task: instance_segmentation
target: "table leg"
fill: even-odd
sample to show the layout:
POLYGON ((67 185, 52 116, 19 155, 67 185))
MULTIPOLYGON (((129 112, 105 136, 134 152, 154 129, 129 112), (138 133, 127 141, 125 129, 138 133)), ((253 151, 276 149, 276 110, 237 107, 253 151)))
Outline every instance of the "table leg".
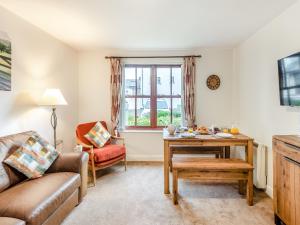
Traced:
POLYGON ((225 148, 226 147, 222 147, 222 152, 221 150, 220 158, 224 158, 225 148))
POLYGON ((230 158, 230 146, 225 146, 225 158, 230 158))
POLYGON ((247 155, 246 160, 249 164, 253 165, 253 140, 249 140, 246 149, 247 147, 246 151, 247 149, 246 153, 247 155))
MULTIPOLYGON (((253 171, 249 171, 248 173, 247 188, 247 201, 249 206, 252 206, 253 204, 253 171)), ((247 144, 246 150, 246 159, 249 164, 253 165, 253 140, 249 140, 247 144)))
POLYGON ((249 206, 252 206, 253 204, 253 171, 249 171, 248 173, 247 188, 247 201, 249 206))
POLYGON ((164 141, 164 192, 165 194, 169 194, 170 193, 169 188, 169 155, 170 157, 169 148, 168 141, 164 141))
POLYGON ((172 164, 172 160, 173 156, 172 150, 173 149, 169 148, 169 168, 171 173, 172 171, 172 166, 173 168, 172 164))

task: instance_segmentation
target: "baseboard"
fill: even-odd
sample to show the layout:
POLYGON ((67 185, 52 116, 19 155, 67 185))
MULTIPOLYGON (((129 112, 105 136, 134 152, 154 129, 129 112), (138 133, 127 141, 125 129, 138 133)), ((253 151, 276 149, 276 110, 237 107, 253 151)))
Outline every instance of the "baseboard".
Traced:
POLYGON ((140 154, 128 154, 127 157, 127 161, 163 161, 163 155, 148 155, 142 154, 144 155, 140 154))
POLYGON ((268 185, 267 184, 266 192, 269 197, 273 198, 273 187, 272 187, 268 185))

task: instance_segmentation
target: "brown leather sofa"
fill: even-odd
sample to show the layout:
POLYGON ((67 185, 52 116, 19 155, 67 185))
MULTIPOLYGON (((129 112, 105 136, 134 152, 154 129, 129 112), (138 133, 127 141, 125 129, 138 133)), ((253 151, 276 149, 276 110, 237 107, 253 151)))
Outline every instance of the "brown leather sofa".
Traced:
POLYGON ((33 131, 26 132, 2 137, 0 137, 0 225, 22 225, 20 224, 36 225, 40 224, 47 225, 53 225, 60 224, 72 209, 80 203, 86 194, 87 188, 87 181, 88 153, 75 153, 61 154, 47 171, 45 175, 40 178, 29 180, 21 173, 3 163, 5 159, 34 133, 33 131))

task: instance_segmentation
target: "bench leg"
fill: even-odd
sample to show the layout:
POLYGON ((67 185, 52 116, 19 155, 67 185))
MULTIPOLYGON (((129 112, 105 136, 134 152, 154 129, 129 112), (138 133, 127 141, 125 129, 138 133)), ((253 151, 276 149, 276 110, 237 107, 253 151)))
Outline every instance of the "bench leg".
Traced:
POLYGON ((223 147, 220 154, 222 156, 219 158, 224 158, 224 147, 223 147))
POLYGON ((230 146, 225 146, 225 158, 230 158, 230 146))
POLYGON ((173 173, 173 202, 175 205, 178 204, 178 173, 177 169, 174 169, 172 175, 173 173))
POLYGON ((247 183, 243 180, 239 180, 238 184, 239 182, 239 194, 243 195, 244 193, 245 195, 245 183, 247 183))
POLYGON ((247 188, 247 201, 249 206, 252 206, 253 204, 253 171, 249 171, 248 173, 247 188))

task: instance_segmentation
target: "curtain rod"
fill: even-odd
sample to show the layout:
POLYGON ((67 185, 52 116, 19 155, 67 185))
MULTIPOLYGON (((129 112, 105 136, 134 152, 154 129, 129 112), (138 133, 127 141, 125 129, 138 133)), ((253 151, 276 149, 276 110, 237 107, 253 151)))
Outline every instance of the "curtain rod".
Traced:
POLYGON ((192 57, 200 58, 203 56, 199 55, 186 55, 184 56, 105 56, 105 59, 116 58, 177 58, 192 57))

